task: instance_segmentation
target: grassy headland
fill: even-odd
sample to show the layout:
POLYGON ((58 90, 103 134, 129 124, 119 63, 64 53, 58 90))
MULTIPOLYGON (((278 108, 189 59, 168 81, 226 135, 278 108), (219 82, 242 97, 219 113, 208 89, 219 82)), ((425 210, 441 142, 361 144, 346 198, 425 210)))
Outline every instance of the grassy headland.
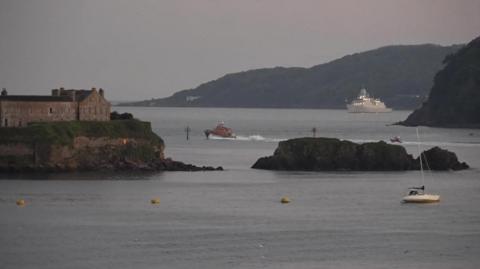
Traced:
POLYGON ((75 137, 83 136, 88 137, 126 138, 146 139, 155 144, 159 144, 163 145, 163 140, 151 130, 151 126, 149 122, 144 122, 133 119, 131 120, 119 120, 103 122, 91 121, 48 122, 33 123, 26 127, 18 128, 0 128, 0 144, 23 143, 30 143, 37 142, 62 145, 71 145, 75 137))

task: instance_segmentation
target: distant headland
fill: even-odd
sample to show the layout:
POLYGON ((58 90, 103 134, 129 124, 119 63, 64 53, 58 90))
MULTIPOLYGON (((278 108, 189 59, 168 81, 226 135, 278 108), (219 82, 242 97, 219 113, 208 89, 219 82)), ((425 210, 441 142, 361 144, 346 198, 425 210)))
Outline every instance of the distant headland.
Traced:
POLYGON ((455 54, 451 55, 445 59, 446 66, 441 71, 436 74, 433 86, 428 99, 420 108, 416 110, 404 121, 399 124, 410 126, 416 126, 421 125, 442 127, 465 128, 480 128, 480 38, 479 36, 455 54))
POLYGON ((371 95, 384 101, 387 106, 396 109, 415 109, 425 100, 432 83, 435 73, 443 67, 442 62, 446 56, 452 54, 462 47, 461 45, 445 46, 426 44, 424 45, 403 45, 382 47, 377 49, 345 56, 330 62, 307 68, 292 67, 290 68, 280 67, 250 70, 243 72, 228 74, 220 78, 200 85, 193 89, 179 91, 169 97, 119 104, 126 106, 204 107, 286 108, 324 108, 345 109, 346 104, 356 97, 361 87, 366 87, 371 95))
POLYGON ((150 123, 137 120, 130 114, 111 113, 111 105, 105 98, 103 89, 79 90, 52 89, 52 94, 43 96, 31 96, 9 95, 6 89, 2 90, 0 98, 0 172, 42 172, 109 170, 113 171, 132 170, 159 171, 181 171, 222 170, 222 168, 200 167, 175 161, 165 157, 164 152, 165 145, 162 139, 152 131, 150 123))

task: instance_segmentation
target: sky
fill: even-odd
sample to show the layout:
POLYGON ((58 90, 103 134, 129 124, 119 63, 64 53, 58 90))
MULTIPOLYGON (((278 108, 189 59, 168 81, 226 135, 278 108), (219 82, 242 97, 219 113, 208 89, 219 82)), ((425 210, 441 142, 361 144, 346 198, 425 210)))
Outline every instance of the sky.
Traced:
POLYGON ((50 89, 62 87, 84 89, 95 87, 105 89, 107 98, 113 101, 141 100, 168 96, 179 90, 189 89, 227 74, 251 69, 281 66, 310 67, 350 54, 389 45, 431 43, 445 45, 466 43, 480 34, 480 0, 187 0, 0 0, 0 88, 7 88, 10 95, 25 94, 45 95, 50 93, 50 89))

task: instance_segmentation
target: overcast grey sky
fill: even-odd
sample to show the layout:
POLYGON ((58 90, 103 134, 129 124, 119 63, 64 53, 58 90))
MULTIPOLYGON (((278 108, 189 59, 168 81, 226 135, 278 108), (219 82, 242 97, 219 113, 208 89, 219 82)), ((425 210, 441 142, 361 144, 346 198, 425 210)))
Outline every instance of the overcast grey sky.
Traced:
POLYGON ((0 87, 6 87, 10 94, 43 94, 55 87, 77 88, 104 87, 110 100, 137 100, 168 96, 179 90, 192 88, 228 73, 273 66, 296 66, 309 67, 344 55, 392 44, 409 44, 432 43, 447 45, 467 42, 480 34, 480 0, 234 0, 56 0, 0 0, 0 87))

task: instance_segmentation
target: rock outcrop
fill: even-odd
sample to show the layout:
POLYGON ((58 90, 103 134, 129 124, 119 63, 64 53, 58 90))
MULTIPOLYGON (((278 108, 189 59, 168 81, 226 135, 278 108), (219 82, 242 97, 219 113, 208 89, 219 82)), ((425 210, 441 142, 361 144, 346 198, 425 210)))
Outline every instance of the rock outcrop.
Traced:
POLYGON ((223 168, 201 167, 172 160, 164 156, 164 141, 152 131, 149 123, 136 120, 119 120, 107 122, 71 122, 37 123, 24 128, 0 128, 0 172, 15 172, 38 171, 52 172, 63 171, 84 171, 107 170, 114 171, 135 170, 158 171, 186 171, 219 170, 223 168))
MULTIPOLYGON (((402 146, 388 144, 382 141, 373 143, 358 144, 348 141, 331 138, 299 138, 280 142, 273 156, 264 157, 259 159, 252 167, 256 169, 279 170, 320 171, 389 171, 412 170, 420 169, 419 160, 412 157, 402 146)), ((466 163, 459 163, 455 154, 446 150, 436 147, 423 153, 429 161, 429 167, 433 170, 457 170, 469 168, 466 163)))
POLYGON ((437 73, 434 80, 434 84, 431 90, 428 101, 425 102, 422 107, 414 111, 405 121, 399 124, 410 126, 416 126, 420 125, 444 127, 469 128, 480 128, 480 37, 477 37, 466 46, 453 55, 448 56, 445 60, 447 64, 444 69, 437 73))
MULTIPOLYGON (((422 158, 423 164, 427 169, 436 170, 460 170, 467 169, 470 167, 464 162, 460 163, 457 158, 456 154, 447 150, 444 150, 438 147, 435 147, 428 150, 424 151, 422 156, 425 156, 425 159, 422 158)), ((414 163, 418 164, 416 168, 418 168, 419 163, 419 158, 417 158, 414 163)))

